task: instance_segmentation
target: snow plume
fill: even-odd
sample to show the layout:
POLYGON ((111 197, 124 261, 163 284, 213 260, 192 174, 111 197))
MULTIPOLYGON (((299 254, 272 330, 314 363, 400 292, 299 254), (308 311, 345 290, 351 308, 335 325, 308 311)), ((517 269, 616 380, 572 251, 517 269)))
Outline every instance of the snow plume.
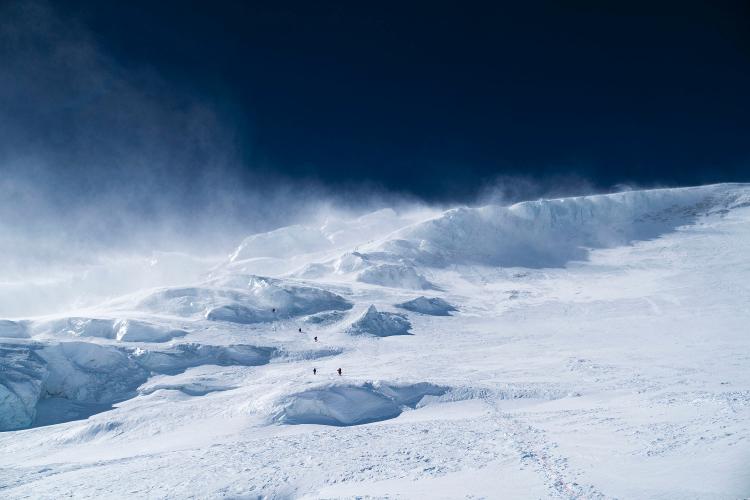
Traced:
POLYGON ((156 239, 160 246, 195 232, 209 232, 213 237, 202 241, 212 241, 224 231, 212 231, 215 227, 240 224, 241 216, 258 215, 244 219, 248 228, 261 219, 273 224, 275 211, 244 195, 242 185, 260 183, 261 179, 232 179, 240 153, 233 129, 219 112, 220 103, 214 103, 153 73, 149 68, 123 68, 99 48, 83 26, 44 2, 17 2, 3 6, 0 36, 4 69, 0 82, 0 122, 4 123, 0 147, 3 229, 19 237, 45 235, 49 253, 58 254, 62 245, 68 249, 140 244, 151 247, 156 239))
POLYGON ((44 1, 3 3, 0 12, 0 141, 0 315, 29 314, 47 310, 52 303, 64 308, 76 303, 69 295, 114 295, 147 286, 192 281, 200 273, 228 254, 245 236, 295 223, 321 222, 327 218, 365 212, 386 206, 408 208, 411 203, 406 197, 384 194, 375 186, 354 186, 334 192, 314 179, 288 179, 264 165, 248 165, 249 147, 240 137, 248 136, 245 126, 230 113, 231 106, 171 80, 148 67, 124 67, 98 45, 95 38, 80 19, 44 1))
MULTIPOLYGON (((246 272, 276 274, 280 259, 328 251, 353 252, 358 245, 372 243, 400 227, 429 218, 454 206, 425 203, 404 193, 392 193, 366 180, 356 185, 327 185, 314 178, 290 178, 253 159, 247 126, 231 111, 231 103, 134 63, 125 67, 102 48, 80 19, 43 0, 3 3, 0 12, 0 128, 0 317, 17 317, 63 311, 148 287, 192 284, 230 254, 246 272), (385 207, 394 212, 363 219, 359 216, 385 207), (280 231, 246 238, 287 226, 280 231)), ((540 197, 591 193, 591 185, 579 178, 553 176, 543 183, 516 176, 490 179, 475 199, 454 200, 474 206, 503 205, 540 197)), ((414 289, 432 289, 431 283, 400 263, 387 262, 360 273, 360 281, 379 284, 410 283, 414 289)), ((324 268, 314 266, 306 270, 307 276, 324 268)), ((298 257, 299 268, 313 261, 298 257)))

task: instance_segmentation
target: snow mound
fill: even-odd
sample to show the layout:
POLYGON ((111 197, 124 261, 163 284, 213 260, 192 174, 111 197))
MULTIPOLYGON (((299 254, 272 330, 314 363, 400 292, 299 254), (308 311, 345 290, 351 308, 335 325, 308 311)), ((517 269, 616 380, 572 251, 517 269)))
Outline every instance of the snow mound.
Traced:
POLYGON ((0 338, 29 338, 29 335, 26 323, 22 322, 18 322, 9 320, 0 320, 0 338))
POLYGON ((360 318, 353 322, 347 330, 347 333, 354 335, 370 335, 380 337, 384 337, 398 335, 409 335, 411 326, 410 322, 404 317, 395 313, 379 312, 372 304, 365 313, 360 318))
POLYGON ((275 422, 294 425, 303 424, 314 424, 338 426, 352 426, 395 418, 402 413, 405 407, 415 408, 425 396, 439 396, 448 392, 447 388, 427 383, 408 385, 393 385, 366 383, 361 385, 330 385, 305 391, 291 395, 284 399, 274 417, 275 422))
POLYGON ((419 290, 425 290, 436 289, 436 287, 414 269, 414 267, 402 264, 378 264, 364 270, 357 275, 357 280, 361 282, 383 286, 397 288, 403 288, 419 290))
POLYGON ((586 259, 589 248, 606 248, 628 244, 634 241, 652 239, 694 221, 702 215, 724 212, 747 202, 749 190, 731 184, 690 188, 635 191, 612 194, 524 202, 509 206, 490 205, 478 208, 459 208, 447 211, 440 217, 400 230, 386 241, 374 247, 372 255, 389 254, 391 259, 402 259, 418 265, 441 267, 457 264, 479 264, 493 266, 541 268, 564 266, 568 261, 586 259))
POLYGON ((334 310, 348 310, 353 306, 341 296, 316 287, 294 285, 280 280, 249 275, 235 275, 215 279, 205 287, 195 287, 164 289, 154 292, 139 302, 138 307, 155 312, 198 318, 202 316, 210 320, 217 320, 248 324, 272 321, 334 310))
POLYGON ((150 350, 136 349, 133 353, 134 360, 141 366, 152 372, 163 374, 177 374, 189 368, 202 365, 208 365, 229 366, 233 365, 250 366, 257 366, 269 363, 272 357, 276 354, 277 350, 272 347, 261 347, 241 344, 224 346, 209 345, 190 343, 176 345, 164 350, 150 350))
POLYGON ((422 296, 418 297, 418 298, 395 305, 395 307, 427 315, 440 316, 450 316, 452 311, 457 311, 458 309, 441 298, 429 298, 422 296))

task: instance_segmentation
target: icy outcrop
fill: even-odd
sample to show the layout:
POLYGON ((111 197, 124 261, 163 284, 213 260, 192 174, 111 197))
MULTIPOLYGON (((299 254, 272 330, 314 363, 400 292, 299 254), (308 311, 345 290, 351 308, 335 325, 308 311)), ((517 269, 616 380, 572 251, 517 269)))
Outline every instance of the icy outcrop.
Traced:
POLYGON ((280 280, 249 275, 231 275, 213 280, 203 287, 194 287, 165 289, 154 292, 139 302, 138 307, 154 312, 164 313, 197 318, 203 316, 210 320, 219 320, 247 324, 265 322, 335 310, 347 310, 352 307, 351 303, 334 293, 315 287, 296 285, 280 280))
POLYGON ((435 289, 437 288, 411 266, 403 264, 379 264, 368 268, 359 273, 357 280, 361 282, 396 288, 403 288, 419 290, 424 290, 435 289))
POLYGON ((518 266, 535 268, 564 266, 568 261, 585 259, 589 248, 606 248, 654 238, 691 222, 701 215, 721 212, 747 203, 748 191, 732 185, 717 185, 691 188, 648 190, 602 195, 523 202, 510 206, 491 205, 478 208, 459 208, 447 211, 439 217, 401 230, 373 249, 373 254, 390 254, 392 259, 404 259, 417 265, 441 267, 457 264, 476 264, 511 267, 518 266))
POLYGON ((27 325, 25 322, 19 322, 8 320, 0 320, 0 338, 29 338, 29 335, 27 325))
POLYGON ((395 307, 427 315, 440 316, 450 316, 450 313, 458 310, 457 308, 440 298, 429 298, 422 296, 418 297, 418 298, 395 305, 395 307))
POLYGON ((349 326, 347 333, 354 335, 370 335, 380 337, 384 337, 398 335, 410 335, 409 331, 411 327, 410 322, 403 316, 395 313, 379 312, 372 304, 363 315, 349 326))
POLYGON ((314 424, 338 426, 349 426, 391 419, 401 414, 405 407, 415 408, 425 396, 439 396, 448 392, 447 388, 427 383, 408 385, 394 385, 366 383, 361 385, 330 385, 290 395, 283 400, 274 416, 274 421, 285 424, 314 424))

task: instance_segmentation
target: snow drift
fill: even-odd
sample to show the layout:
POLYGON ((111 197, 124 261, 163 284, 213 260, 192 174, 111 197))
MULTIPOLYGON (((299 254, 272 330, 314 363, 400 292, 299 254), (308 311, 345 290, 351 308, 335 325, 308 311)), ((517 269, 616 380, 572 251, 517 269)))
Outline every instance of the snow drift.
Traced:
POLYGON ((427 383, 422 383, 407 385, 397 385, 365 383, 361 385, 329 385, 290 395, 281 402, 281 407, 274 416, 274 421, 285 424, 314 424, 338 426, 350 426, 390 419, 400 415, 405 407, 415 408, 425 396, 440 396, 447 392, 447 388, 427 383))

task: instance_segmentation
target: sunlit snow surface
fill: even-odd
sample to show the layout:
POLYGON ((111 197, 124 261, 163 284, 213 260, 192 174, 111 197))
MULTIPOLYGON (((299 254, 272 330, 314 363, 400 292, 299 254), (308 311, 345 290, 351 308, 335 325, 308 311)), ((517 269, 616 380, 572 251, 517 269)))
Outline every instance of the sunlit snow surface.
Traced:
POLYGON ((356 220, 329 220, 321 227, 294 226, 247 238, 218 268, 178 286, 145 289, 75 313, 0 319, 0 430, 0 498, 266 497, 346 498, 359 496, 400 498, 740 498, 750 494, 750 185, 718 185, 695 188, 656 190, 451 210, 422 220, 385 209, 356 220))

